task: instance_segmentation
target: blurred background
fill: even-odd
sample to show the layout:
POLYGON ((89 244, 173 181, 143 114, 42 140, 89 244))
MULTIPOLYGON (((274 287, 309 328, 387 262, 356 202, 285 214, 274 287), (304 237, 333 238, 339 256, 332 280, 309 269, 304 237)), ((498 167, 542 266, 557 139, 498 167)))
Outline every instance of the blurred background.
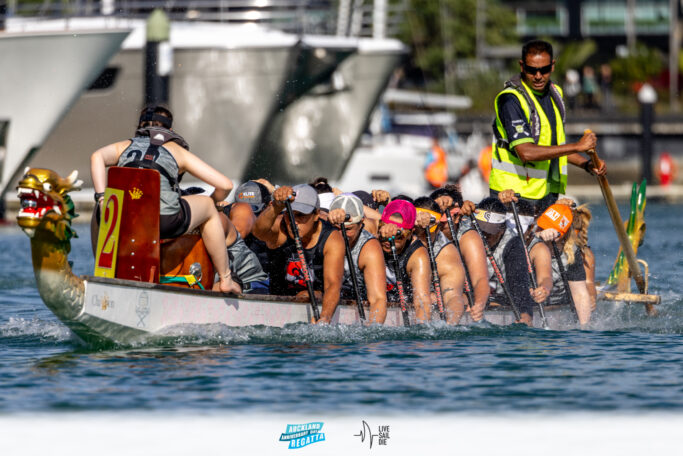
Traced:
MULTIPOLYGON (((186 138, 193 152, 237 182, 262 176, 280 184, 306 182, 323 175, 345 191, 380 188, 417 196, 448 181, 461 183, 465 196, 476 201, 487 192, 494 99, 506 80, 518 71, 522 43, 537 37, 553 43, 556 61, 552 79, 563 87, 568 110, 566 127, 569 141, 576 141, 588 127, 599 135, 598 152, 606 161, 615 196, 626 199, 633 181, 648 179, 650 197, 670 201, 683 199, 678 163, 683 159, 683 114, 681 110, 681 38, 682 2, 678 0, 565 0, 549 1, 479 0, 126 0, 1 0, 0 7, 0 53, 4 68, 0 75, 0 195, 9 212, 17 205, 13 187, 26 165, 52 168, 64 175, 77 168, 89 188, 89 154, 105 144, 132 137, 140 108, 147 103, 168 103, 175 116, 174 129, 186 138)), ((569 194, 583 200, 601 198, 593 177, 580 170, 570 169, 569 194)), ((88 190, 75 199, 87 206, 92 198, 88 190)))

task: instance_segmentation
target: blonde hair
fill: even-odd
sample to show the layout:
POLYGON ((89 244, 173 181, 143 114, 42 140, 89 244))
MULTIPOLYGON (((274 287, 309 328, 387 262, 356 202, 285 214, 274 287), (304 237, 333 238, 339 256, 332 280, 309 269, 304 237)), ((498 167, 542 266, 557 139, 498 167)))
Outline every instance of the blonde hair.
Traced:
POLYGON ((587 204, 584 204, 573 209, 573 223, 563 249, 568 259, 568 264, 573 264, 575 260, 575 245, 582 251, 588 247, 588 229, 592 216, 587 204))

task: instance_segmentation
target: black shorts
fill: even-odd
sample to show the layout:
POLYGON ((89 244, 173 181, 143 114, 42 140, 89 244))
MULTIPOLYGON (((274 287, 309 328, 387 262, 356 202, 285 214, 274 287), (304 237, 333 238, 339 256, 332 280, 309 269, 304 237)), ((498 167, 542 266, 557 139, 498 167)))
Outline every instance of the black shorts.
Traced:
MULTIPOLYGON (((559 194, 557 193, 550 193, 543 198, 538 200, 535 200, 521 197, 518 199, 523 200, 529 203, 534 207, 536 217, 542 214, 546 209, 557 201, 559 194)), ((497 198, 499 193, 499 192, 490 188, 490 196, 497 198)))
POLYGON ((186 233, 190 225, 191 219, 191 212, 189 204, 184 198, 180 198, 180 204, 181 208, 178 213, 170 215, 160 215, 160 239, 169 239, 178 237, 186 233))

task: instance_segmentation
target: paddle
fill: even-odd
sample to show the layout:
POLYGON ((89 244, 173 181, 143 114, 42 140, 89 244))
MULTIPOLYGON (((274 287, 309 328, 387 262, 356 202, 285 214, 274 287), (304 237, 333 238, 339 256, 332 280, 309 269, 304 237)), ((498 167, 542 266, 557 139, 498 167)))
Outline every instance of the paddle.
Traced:
MULTIPOLYGON (((306 260, 303 246, 289 198, 285 202, 286 208, 294 237, 295 244, 298 256, 301 263, 301 270, 303 272, 310 298, 310 302, 314 317, 316 321, 320 319, 320 315, 314 291, 312 280, 311 280, 306 260)), ((294 192, 291 196, 295 196, 294 192)))
MULTIPOLYGON (((365 312, 363 306, 363 301, 361 298, 361 294, 358 285, 356 271, 349 242, 344 223, 342 223, 341 230, 342 235, 345 245, 346 257, 350 272, 354 295, 357 305, 360 318, 364 321, 366 318, 365 312)), ((350 220, 350 215, 346 213, 345 221, 350 220)))
POLYGON ((511 306, 515 317, 518 322, 521 318, 521 314, 516 304, 513 299, 500 270, 493 256, 493 254, 487 241, 478 223, 473 214, 470 214, 470 216, 472 223, 482 240, 486 253, 488 259, 491 264, 497 279, 504 291, 505 295, 511 306))
POLYGON ((557 246, 554 240, 552 240, 551 245, 553 250, 553 254, 557 260, 565 291, 568 297, 574 314, 578 321, 578 314, 573 296, 569 287, 569 285, 566 271, 562 262, 561 255, 557 246))
POLYGON ((474 305, 474 298, 472 289, 470 285, 471 281, 469 275, 465 262, 462 258, 462 254, 460 248, 459 242, 457 238, 457 233, 452 216, 449 210, 446 210, 445 215, 446 213, 447 221, 453 240, 453 242, 461 258, 465 275, 464 287, 465 291, 471 309, 474 305))
MULTIPOLYGON (((531 284, 534 289, 538 288, 531 261, 524 238, 522 231, 522 228, 515 201, 511 201, 511 205, 516 226, 519 237, 524 247, 524 251, 527 264, 527 269, 531 284)), ((543 302, 538 302, 538 304, 542 325, 544 329, 550 329, 545 314, 543 302)), ((519 198, 521 194, 515 194, 515 196, 519 198)))
POLYGON ((429 254, 430 262, 432 273, 432 281, 435 291, 439 313, 442 320, 446 321, 446 316, 444 310, 443 297, 441 289, 440 279, 438 274, 436 262, 433 249, 433 242, 430 235, 429 229, 435 221, 435 217, 431 217, 426 232, 427 249, 429 254))
POLYGON ((406 327, 410 326, 409 317, 406 304, 406 300, 404 291, 403 286, 403 275, 398 261, 398 257, 395 244, 394 237, 389 238, 394 265, 394 268, 399 296, 399 301, 403 318, 404 324, 406 327))
MULTIPOLYGON (((619 240, 620 244, 628 263, 631 276, 633 277, 641 294, 646 294, 646 283, 639 266, 637 260, 633 247, 624 228, 624 224, 613 195, 606 176, 601 176, 596 176, 608 209, 614 228, 619 240)), ((587 152, 591 159, 593 167, 599 169, 599 161, 596 150, 592 149, 587 152)), ((654 308, 650 305, 646 305, 646 309, 649 315, 654 313, 654 308)), ((590 130, 585 131, 590 133, 590 130)))

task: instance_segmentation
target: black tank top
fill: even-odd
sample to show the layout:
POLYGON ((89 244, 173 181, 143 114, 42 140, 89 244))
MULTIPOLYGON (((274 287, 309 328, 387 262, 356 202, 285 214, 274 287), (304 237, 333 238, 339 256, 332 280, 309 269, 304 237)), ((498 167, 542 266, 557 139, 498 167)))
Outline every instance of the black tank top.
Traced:
MULTIPOLYGON (((408 302, 412 302, 412 286, 410 278, 407 271, 407 264, 410 258, 417 250, 423 246, 421 241, 417 239, 413 239, 412 243, 402 252, 398 254, 398 259, 399 267, 402 273, 403 279, 403 288, 408 302)), ((387 282, 387 300, 390 302, 399 302, 399 297, 395 269, 395 264, 391 253, 385 253, 385 263, 387 282)))
MULTIPOLYGON (((270 294, 279 295, 294 295, 300 291, 308 289, 305 281, 295 243, 293 239, 289 238, 282 246, 268 251, 268 261, 270 265, 270 294)), ((309 249, 305 249, 304 253, 313 285, 315 290, 323 291, 324 265, 323 253, 325 244, 331 233, 337 229, 330 224, 321 220, 322 228, 316 245, 309 249)))

